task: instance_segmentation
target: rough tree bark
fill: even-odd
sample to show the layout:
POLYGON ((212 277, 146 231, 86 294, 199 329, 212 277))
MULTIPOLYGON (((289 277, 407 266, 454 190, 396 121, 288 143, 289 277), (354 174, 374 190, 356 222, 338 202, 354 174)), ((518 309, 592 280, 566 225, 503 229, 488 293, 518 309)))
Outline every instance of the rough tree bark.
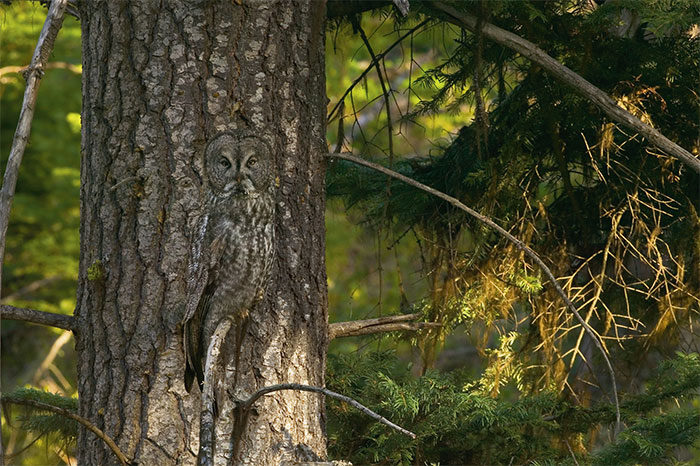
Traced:
MULTIPOLYGON (((187 270, 195 221, 201 208, 202 159, 205 142, 219 131, 246 126, 272 142, 276 153, 277 179, 276 258, 273 276, 263 305, 253 311, 240 362, 237 390, 241 395, 272 384, 290 382, 323 386, 327 342, 326 285, 324 257, 324 156, 325 149, 324 4, 315 0, 243 1, 142 0, 124 1, 91 0, 80 3, 83 43, 83 122, 81 193, 81 255, 75 326, 77 337, 80 413, 114 439, 130 461, 143 465, 194 464, 198 446, 199 396, 196 387, 188 395, 183 384, 184 363, 180 327, 186 300, 187 270)), ((241 435, 236 464, 270 465, 325 457, 323 398, 315 393, 285 391, 259 399, 241 435)), ((83 430, 78 440, 79 464, 117 464, 117 460, 100 439, 83 430)), ((223 420, 216 428, 221 441, 230 427, 223 420)))

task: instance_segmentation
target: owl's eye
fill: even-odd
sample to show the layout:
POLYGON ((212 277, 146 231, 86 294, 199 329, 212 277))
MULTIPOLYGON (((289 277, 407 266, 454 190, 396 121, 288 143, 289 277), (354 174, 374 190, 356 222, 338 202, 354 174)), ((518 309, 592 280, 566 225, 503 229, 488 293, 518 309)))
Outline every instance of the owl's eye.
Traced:
POLYGON ((225 158, 222 157, 219 162, 220 166, 221 166, 225 169, 229 169, 231 166, 231 164, 229 160, 225 158))
POLYGON ((253 167, 257 162, 257 159, 253 157, 254 158, 250 158, 247 162, 247 164, 249 167, 253 167))

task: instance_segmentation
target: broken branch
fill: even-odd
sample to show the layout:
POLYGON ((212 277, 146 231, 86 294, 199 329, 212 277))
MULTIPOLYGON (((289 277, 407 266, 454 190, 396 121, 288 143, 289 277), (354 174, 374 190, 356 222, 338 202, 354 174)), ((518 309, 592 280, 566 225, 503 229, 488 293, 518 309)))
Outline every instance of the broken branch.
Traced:
POLYGON ((423 317, 421 313, 412 314, 391 316, 362 320, 333 323, 329 325, 329 338, 331 339, 363 335, 388 332, 397 331, 415 331, 424 329, 441 327, 441 324, 434 322, 412 322, 423 317))
POLYGON ((74 316, 65 315, 25 308, 23 308, 7 305, 0 305, 0 317, 3 319, 23 321, 43 325, 69 330, 74 330, 74 316))

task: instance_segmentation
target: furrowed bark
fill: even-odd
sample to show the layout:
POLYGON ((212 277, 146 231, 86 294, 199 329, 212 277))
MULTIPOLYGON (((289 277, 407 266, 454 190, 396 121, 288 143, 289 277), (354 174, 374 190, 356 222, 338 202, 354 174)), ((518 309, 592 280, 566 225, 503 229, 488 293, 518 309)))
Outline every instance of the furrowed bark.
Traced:
MULTIPOLYGON (((175 0, 169 2, 93 0, 79 4, 83 39, 83 127, 81 253, 76 321, 78 338, 80 415, 90 419, 116 441, 127 457, 142 465, 194 465, 199 444, 200 396, 195 387, 189 395, 184 388, 184 360, 180 324, 185 309, 189 258, 197 219, 202 210, 203 149, 207 141, 220 131, 246 127, 269 140, 276 154, 277 178, 276 258, 273 276, 262 305, 251 313, 234 391, 242 397, 270 384, 292 382, 323 386, 327 343, 326 286, 324 255, 324 178, 325 129, 324 34, 325 8, 313 0, 218 2, 175 0)), ((239 456, 231 460, 231 403, 220 407, 215 433, 216 464, 273 465, 325 458, 323 399, 308 393, 273 394, 261 401, 238 437, 239 456)), ((81 431, 78 442, 80 464, 115 464, 105 446, 81 431)), ((230 365, 226 367, 226 378, 234 379, 230 365)))

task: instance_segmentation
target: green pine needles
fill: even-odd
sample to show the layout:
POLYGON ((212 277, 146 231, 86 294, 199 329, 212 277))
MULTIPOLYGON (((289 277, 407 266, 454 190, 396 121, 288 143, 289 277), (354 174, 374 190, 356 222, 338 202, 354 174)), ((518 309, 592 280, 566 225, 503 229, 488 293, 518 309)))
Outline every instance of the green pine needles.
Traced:
POLYGON ((25 431, 32 432, 37 435, 33 443, 40 438, 45 437, 51 444, 56 446, 62 451, 66 451, 75 444, 77 438, 78 426, 77 422, 56 411, 75 414, 78 410, 78 398, 71 398, 31 388, 20 388, 2 397, 3 411, 6 417, 8 425, 12 425, 14 420, 19 422, 19 428, 25 431))
POLYGON ((604 402, 597 402, 587 407, 576 405, 553 391, 543 391, 532 395, 491 397, 480 383, 474 383, 464 372, 442 373, 431 371, 417 379, 411 375, 410 367, 390 352, 375 352, 360 356, 352 355, 332 356, 329 361, 328 387, 355 398, 372 409, 417 434, 417 439, 411 441, 335 401, 328 401, 329 447, 331 457, 347 459, 356 464, 458 464, 491 465, 497 464, 542 465, 632 465, 683 464, 673 461, 679 447, 694 448, 697 460, 700 435, 700 415, 698 393, 700 386, 700 359, 697 354, 679 354, 673 359, 662 363, 642 394, 623 397, 622 415, 625 428, 614 443, 609 441, 609 431, 615 420, 614 405, 604 402))

